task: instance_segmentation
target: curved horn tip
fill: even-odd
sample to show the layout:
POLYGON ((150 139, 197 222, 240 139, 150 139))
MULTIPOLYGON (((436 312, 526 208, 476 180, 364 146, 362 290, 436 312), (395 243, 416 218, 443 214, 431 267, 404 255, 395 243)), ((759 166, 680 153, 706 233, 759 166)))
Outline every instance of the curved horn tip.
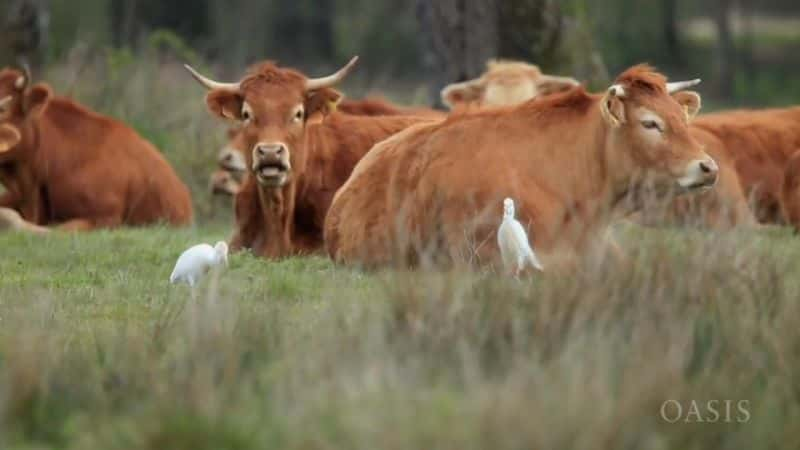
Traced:
POLYGON ((212 80, 204 76, 188 64, 184 64, 184 68, 191 74, 194 79, 209 90, 219 89, 232 90, 238 90, 240 87, 240 83, 223 83, 212 80))
POLYGON ((624 97, 625 95, 625 90, 623 86, 616 84, 610 87, 608 91, 612 96, 624 97))
POLYGON ((667 83, 667 91, 670 93, 675 93, 679 91, 693 87, 701 83, 701 79, 697 78, 692 80, 676 82, 667 83))
POLYGON ((348 63, 332 75, 320 78, 308 79, 306 83, 306 90, 315 90, 330 87, 342 81, 352 70, 355 65, 359 60, 359 56, 354 56, 348 63))

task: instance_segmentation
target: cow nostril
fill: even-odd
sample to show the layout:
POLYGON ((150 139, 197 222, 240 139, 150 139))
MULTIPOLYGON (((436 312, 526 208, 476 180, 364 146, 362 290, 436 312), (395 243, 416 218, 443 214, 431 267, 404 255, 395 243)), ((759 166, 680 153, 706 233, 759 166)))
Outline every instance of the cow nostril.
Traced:
POLYGON ((229 154, 224 157, 224 159, 225 161, 230 162, 232 159, 232 155, 229 154))
POLYGON ((708 174, 712 173, 713 171, 709 164, 705 162, 701 162, 700 164, 700 168, 703 173, 708 174))
POLYGON ((282 156, 284 152, 285 148, 282 146, 281 146, 277 148, 276 153, 277 156, 282 156))

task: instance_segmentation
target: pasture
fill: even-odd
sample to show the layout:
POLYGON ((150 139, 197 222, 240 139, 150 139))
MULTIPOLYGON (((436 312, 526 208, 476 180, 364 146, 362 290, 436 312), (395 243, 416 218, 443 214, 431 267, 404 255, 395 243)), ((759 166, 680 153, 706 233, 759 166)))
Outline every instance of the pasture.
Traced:
POLYGON ((786 230, 722 235, 666 230, 624 230, 623 242, 632 259, 626 267, 586 266, 573 276, 513 283, 489 273, 366 273, 335 267, 320 257, 268 262, 236 254, 221 277, 208 279, 194 300, 188 288, 168 285, 167 278, 177 254, 191 242, 216 240, 228 231, 223 225, 185 230, 149 229, 48 236, 0 235, 0 355, 0 421, 3 448, 152 449, 361 448, 789 448, 800 441, 795 424, 800 414, 797 393, 800 339, 800 243, 786 230), (727 424, 723 407, 715 424, 702 408, 703 422, 665 422, 660 410, 667 399, 682 403, 685 417, 692 402, 746 400, 747 422, 734 409, 727 424))
MULTIPOLYGON (((785 228, 720 233, 691 230, 623 228, 617 231, 628 262, 591 261, 572 274, 516 282, 489 272, 365 272, 335 266, 324 257, 311 257, 269 262, 244 254, 232 255, 228 270, 206 282, 194 297, 187 287, 169 285, 167 279, 177 256, 191 244, 228 238, 231 231, 229 202, 210 199, 206 181, 226 132, 224 123, 210 119, 202 102, 203 92, 191 82, 176 61, 161 56, 138 59, 123 51, 97 55, 81 54, 78 48, 67 62, 36 78, 50 80, 57 90, 129 123, 159 147, 193 191, 197 225, 185 230, 154 228, 40 236, 0 233, 0 448, 130 449, 394 448, 568 448, 707 449, 797 448, 800 444, 800 326, 800 240, 785 228)), ((356 82, 344 89, 355 97, 369 89, 356 82)))

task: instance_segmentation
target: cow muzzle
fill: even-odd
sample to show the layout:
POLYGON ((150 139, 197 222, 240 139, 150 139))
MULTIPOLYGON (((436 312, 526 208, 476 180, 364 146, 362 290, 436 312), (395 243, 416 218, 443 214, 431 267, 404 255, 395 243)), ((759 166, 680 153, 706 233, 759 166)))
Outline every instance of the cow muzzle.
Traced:
POLYGON ((256 145, 253 150, 253 160, 252 169, 259 184, 265 187, 283 187, 289 180, 291 169, 290 156, 288 147, 282 143, 276 143, 266 144, 262 143, 256 145))
POLYGON ((241 173, 246 172, 247 168, 244 156, 241 152, 226 146, 220 153, 218 157, 218 164, 221 169, 238 174, 241 173))
POLYGON ((718 179, 719 170, 718 166, 714 160, 710 158, 705 158, 692 161, 688 165, 683 176, 678 179, 678 184, 682 189, 689 190, 694 190, 713 187, 718 179))
POLYGON ((223 170, 218 170, 211 175, 210 184, 211 191, 213 195, 234 196, 240 191, 240 185, 239 183, 230 172, 223 170))

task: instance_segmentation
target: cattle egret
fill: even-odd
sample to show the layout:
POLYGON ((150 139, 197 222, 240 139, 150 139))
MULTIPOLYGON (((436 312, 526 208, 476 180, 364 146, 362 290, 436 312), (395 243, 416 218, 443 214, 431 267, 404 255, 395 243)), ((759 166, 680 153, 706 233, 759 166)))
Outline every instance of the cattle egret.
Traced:
POLYGON ((224 264, 227 265, 228 245, 224 242, 220 241, 213 247, 208 244, 202 244, 194 246, 190 248, 181 254, 170 277, 170 282, 174 284, 180 282, 184 282, 193 288, 210 269, 224 264))
POLYGON ((509 270, 513 270, 514 275, 517 276, 529 265, 536 270, 543 271, 544 269, 534 252, 529 243, 528 237, 521 223, 515 219, 515 207, 514 202, 511 198, 506 198, 503 203, 504 207, 504 213, 503 220, 498 230, 498 244, 505 267, 509 270))

